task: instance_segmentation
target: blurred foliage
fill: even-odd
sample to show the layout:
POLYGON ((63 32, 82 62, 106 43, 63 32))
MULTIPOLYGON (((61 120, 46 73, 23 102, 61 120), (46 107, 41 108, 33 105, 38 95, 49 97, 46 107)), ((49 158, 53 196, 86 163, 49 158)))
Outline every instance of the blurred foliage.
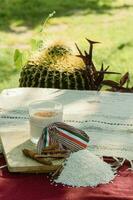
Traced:
MULTIPOLYGON (((111 65, 110 70, 124 73, 127 71, 131 72, 131 79, 133 79, 133 65, 132 61, 133 43, 133 24, 132 20, 133 16, 133 0, 74 0, 76 1, 68 0, 33 0, 29 1, 25 0, 0 0, 0 89, 8 87, 14 87, 18 86, 18 79, 21 68, 19 62, 16 69, 13 62, 14 53, 15 49, 19 49, 21 51, 30 47, 31 42, 36 41, 36 37, 38 40, 38 33, 40 30, 40 24, 43 24, 49 13, 55 10, 57 14, 50 21, 45 31, 45 35, 44 39, 51 41, 61 37, 72 41, 72 43, 76 42, 83 49, 85 49, 87 45, 84 39, 85 37, 102 42, 102 44, 98 44, 95 48, 94 53, 94 61, 96 62, 96 66, 101 66, 102 61, 107 65, 111 65)), ((120 76, 116 76, 115 79, 118 80, 120 76)), ((18 54, 16 53, 16 63, 18 54)))
POLYGON ((41 22, 51 11, 56 10, 57 14, 57 17, 68 16, 75 14, 75 11, 84 11, 84 14, 94 13, 97 14, 111 13, 110 10, 112 10, 124 8, 128 8, 132 6, 131 4, 126 4, 126 0, 124 4, 117 4, 117 0, 116 1, 112 0, 78 0, 74 1, 70 0, 33 0, 29 1, 25 0, 0 0, 0 24, 1 28, 9 28, 11 23, 14 21, 18 20, 20 23, 22 25, 34 26, 41 22))

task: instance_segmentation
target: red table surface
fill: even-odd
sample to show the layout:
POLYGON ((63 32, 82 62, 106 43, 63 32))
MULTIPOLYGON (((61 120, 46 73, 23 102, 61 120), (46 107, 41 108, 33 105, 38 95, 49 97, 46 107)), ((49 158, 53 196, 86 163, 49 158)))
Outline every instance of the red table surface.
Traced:
MULTIPOLYGON (((60 184, 58 186, 52 185, 51 185, 49 180, 45 174, 29 174, 13 173, 9 173, 6 167, 0 170, 0 200, 106 200, 104 199, 111 200, 133 200, 133 173, 126 168, 129 167, 125 164, 119 171, 117 176, 116 177, 113 182, 105 185, 99 185, 98 187, 94 188, 89 187, 83 188, 84 187, 79 188, 65 187, 60 184)), ((5 164, 5 160, 1 154, 0 162, 0 166, 1 165, 5 164)))

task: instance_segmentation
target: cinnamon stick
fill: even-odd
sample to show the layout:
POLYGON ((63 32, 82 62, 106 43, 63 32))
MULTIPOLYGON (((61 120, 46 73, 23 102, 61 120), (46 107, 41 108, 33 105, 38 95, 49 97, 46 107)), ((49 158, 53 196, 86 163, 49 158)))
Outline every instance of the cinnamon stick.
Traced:
POLYGON ((52 162, 50 160, 46 160, 46 158, 42 157, 36 157, 38 154, 35 152, 31 150, 27 149, 23 149, 22 151, 24 154, 24 155, 37 161, 43 164, 48 165, 52 165, 52 162))
POLYGON ((60 174, 62 171, 64 167, 62 165, 60 166, 59 167, 54 173, 52 173, 51 177, 52 179, 56 179, 60 174))
POLYGON ((45 154, 50 153, 51 154, 60 153, 64 154, 69 152, 66 150, 54 149, 50 150, 44 149, 42 152, 42 154, 45 154))
POLYGON ((62 154, 58 153, 56 154, 49 154, 43 155, 45 154, 41 155, 43 154, 39 155, 35 155, 35 158, 67 158, 68 156, 68 154, 62 154))
POLYGON ((54 150, 59 148, 59 144, 57 143, 50 145, 46 147, 43 149, 42 150, 42 151, 53 150, 54 150))

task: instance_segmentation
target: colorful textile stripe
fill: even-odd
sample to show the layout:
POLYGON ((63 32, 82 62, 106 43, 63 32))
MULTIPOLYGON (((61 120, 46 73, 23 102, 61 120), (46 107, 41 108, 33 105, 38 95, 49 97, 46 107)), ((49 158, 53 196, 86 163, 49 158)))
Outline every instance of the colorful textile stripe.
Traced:
POLYGON ((54 143, 58 143, 62 149, 63 148, 64 148, 69 150, 73 152, 76 151, 86 148, 88 146, 89 138, 87 134, 83 131, 75 128, 67 124, 60 122, 56 122, 58 123, 53 123, 49 125, 50 126, 44 128, 41 136, 38 143, 37 148, 39 153, 41 153, 42 149, 45 147, 50 145, 54 143))

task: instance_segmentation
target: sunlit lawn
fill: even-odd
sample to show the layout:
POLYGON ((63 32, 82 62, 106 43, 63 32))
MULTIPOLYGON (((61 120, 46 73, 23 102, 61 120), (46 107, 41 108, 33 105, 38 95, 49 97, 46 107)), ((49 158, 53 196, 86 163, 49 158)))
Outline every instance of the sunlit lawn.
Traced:
MULTIPOLYGON (((12 0, 12 2, 7 0, 0 0, 0 76, 0 90, 11 87, 17 87, 18 85, 19 74, 21 69, 16 69, 13 62, 13 54, 15 49, 18 48, 22 51, 25 49, 30 48, 30 39, 39 37, 39 31, 40 25, 50 12, 56 9, 56 13, 45 29, 44 42, 46 44, 57 39, 63 39, 73 46, 75 42, 83 49, 88 48, 85 38, 96 40, 101 42, 101 44, 96 44, 94 52, 94 59, 96 66, 100 66, 103 61, 105 65, 110 65, 110 70, 124 73, 127 71, 131 72, 131 79, 133 79, 133 13, 133 0, 127 0, 124 1, 120 0, 113 1, 109 0, 78 0, 74 1, 70 0, 48 0, 50 1, 43 0, 33 1, 19 0, 12 0)), ((118 80, 119 79, 119 75, 113 77, 118 80)))

